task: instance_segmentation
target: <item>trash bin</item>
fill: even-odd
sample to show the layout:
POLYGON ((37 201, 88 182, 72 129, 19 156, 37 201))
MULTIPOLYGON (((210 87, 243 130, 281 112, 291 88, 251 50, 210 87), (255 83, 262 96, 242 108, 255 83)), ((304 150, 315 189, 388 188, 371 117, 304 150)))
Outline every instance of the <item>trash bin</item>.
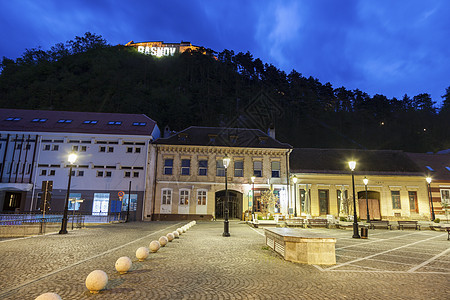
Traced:
POLYGON ((368 227, 364 226, 362 227, 361 228, 361 238, 366 239, 368 238, 368 227))

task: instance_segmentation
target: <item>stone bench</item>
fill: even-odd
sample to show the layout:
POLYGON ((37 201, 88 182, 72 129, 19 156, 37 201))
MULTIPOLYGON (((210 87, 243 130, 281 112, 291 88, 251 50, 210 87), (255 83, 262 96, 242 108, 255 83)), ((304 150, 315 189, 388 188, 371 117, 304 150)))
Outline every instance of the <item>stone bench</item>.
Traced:
POLYGON ((260 226, 277 226, 278 224, 279 223, 275 220, 260 220, 256 219, 247 223, 255 228, 258 228, 260 226))
POLYGON ((329 265, 336 264, 335 246, 336 238, 311 232, 305 229, 283 228, 265 228, 266 245, 268 246, 273 250, 283 256, 284 259, 290 261, 299 263, 329 265))
POLYGON ((324 227, 328 228, 328 220, 326 219, 308 219, 308 227, 324 227))
POLYGON ((296 217, 290 219, 286 219, 286 226, 289 227, 304 227, 305 221, 304 219, 296 217))

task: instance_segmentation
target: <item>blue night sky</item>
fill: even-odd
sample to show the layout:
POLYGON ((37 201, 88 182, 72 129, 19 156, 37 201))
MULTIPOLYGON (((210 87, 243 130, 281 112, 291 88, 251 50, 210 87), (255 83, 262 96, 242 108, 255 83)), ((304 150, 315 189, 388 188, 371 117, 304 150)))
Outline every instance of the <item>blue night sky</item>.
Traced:
POLYGON ((256 57, 289 73, 293 68, 307 77, 312 76, 319 79, 323 84, 330 82, 334 88, 344 86, 349 89, 359 89, 371 95, 378 94, 400 98, 406 93, 411 97, 420 93, 430 93, 439 106, 446 88, 450 86, 450 0, 357 0, 239 1, 235 0, 219 1, 208 0, 186 1, 148 1, 80 0, 74 1, 52 0, 0 0, 0 57, 17 58, 28 48, 41 47, 46 50, 58 42, 65 42, 88 31, 102 36, 111 44, 124 44, 131 40, 137 42, 150 41, 179 42, 183 40, 218 51, 229 49, 238 52, 250 52, 256 57))

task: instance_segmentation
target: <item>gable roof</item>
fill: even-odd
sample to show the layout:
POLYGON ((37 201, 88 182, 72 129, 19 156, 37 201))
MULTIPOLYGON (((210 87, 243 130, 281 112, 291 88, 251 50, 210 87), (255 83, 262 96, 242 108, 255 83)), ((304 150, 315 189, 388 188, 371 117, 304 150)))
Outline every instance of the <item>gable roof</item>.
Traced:
POLYGON ((421 170, 403 151, 383 150, 364 150, 342 149, 324 149, 302 148, 295 148, 290 155, 290 170, 294 173, 324 173, 347 174, 351 172, 348 165, 349 161, 354 160, 357 162, 355 172, 365 172, 369 174, 386 174, 421 175, 421 170))
POLYGON ((133 135, 152 135, 153 131, 157 125, 155 121, 143 114, 130 114, 108 113, 86 112, 60 111, 32 110, 10 109, 0 109, 0 131, 7 131, 47 132, 102 134, 133 135))
POLYGON ((269 148, 290 149, 293 147, 288 144, 280 142, 258 129, 235 128, 213 127, 208 127, 192 126, 167 138, 162 138, 158 139, 153 143, 164 145, 179 145, 202 146, 240 147, 257 148, 269 148))
POLYGON ((406 153, 421 169, 425 177, 426 176, 430 176, 435 180, 450 181, 450 154, 439 154, 417 153, 406 153))

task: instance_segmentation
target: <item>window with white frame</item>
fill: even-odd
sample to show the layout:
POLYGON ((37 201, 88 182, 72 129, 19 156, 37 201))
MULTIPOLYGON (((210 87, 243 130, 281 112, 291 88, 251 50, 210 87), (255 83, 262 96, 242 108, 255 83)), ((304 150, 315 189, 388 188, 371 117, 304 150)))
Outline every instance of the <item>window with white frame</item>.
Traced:
POLYGON ((244 162, 241 160, 236 160, 234 163, 234 177, 243 177, 244 175, 244 162))
POLYGON ((199 160, 198 165, 199 163, 199 171, 198 175, 202 176, 206 176, 207 175, 208 161, 206 160, 199 160))
POLYGON ((271 162, 272 176, 274 178, 280 178, 280 161, 273 161, 271 162))
POLYGON ((180 190, 179 201, 179 205, 188 205, 189 203, 190 191, 186 189, 182 189, 180 190))
POLYGON ((253 164, 254 176, 257 177, 262 177, 262 161, 254 161, 253 164))
POLYGON ((181 175, 190 175, 190 159, 182 159, 181 164, 181 175))
POLYGON ((173 169, 173 159, 169 158, 165 159, 164 160, 164 167, 163 174, 166 175, 172 175, 173 169))
POLYGON ((224 177, 225 175, 225 168, 223 164, 223 159, 222 161, 221 159, 216 161, 216 176, 224 177))
POLYGON ((207 201, 207 191, 205 190, 198 190, 197 193, 197 205, 206 205, 207 201))
POLYGON ((170 189, 162 189, 162 205, 170 205, 172 201, 172 190, 170 189))
POLYGON ((440 190, 441 194, 441 201, 442 205, 444 208, 444 210, 446 205, 447 209, 447 211, 450 207, 450 189, 442 189, 440 190))

